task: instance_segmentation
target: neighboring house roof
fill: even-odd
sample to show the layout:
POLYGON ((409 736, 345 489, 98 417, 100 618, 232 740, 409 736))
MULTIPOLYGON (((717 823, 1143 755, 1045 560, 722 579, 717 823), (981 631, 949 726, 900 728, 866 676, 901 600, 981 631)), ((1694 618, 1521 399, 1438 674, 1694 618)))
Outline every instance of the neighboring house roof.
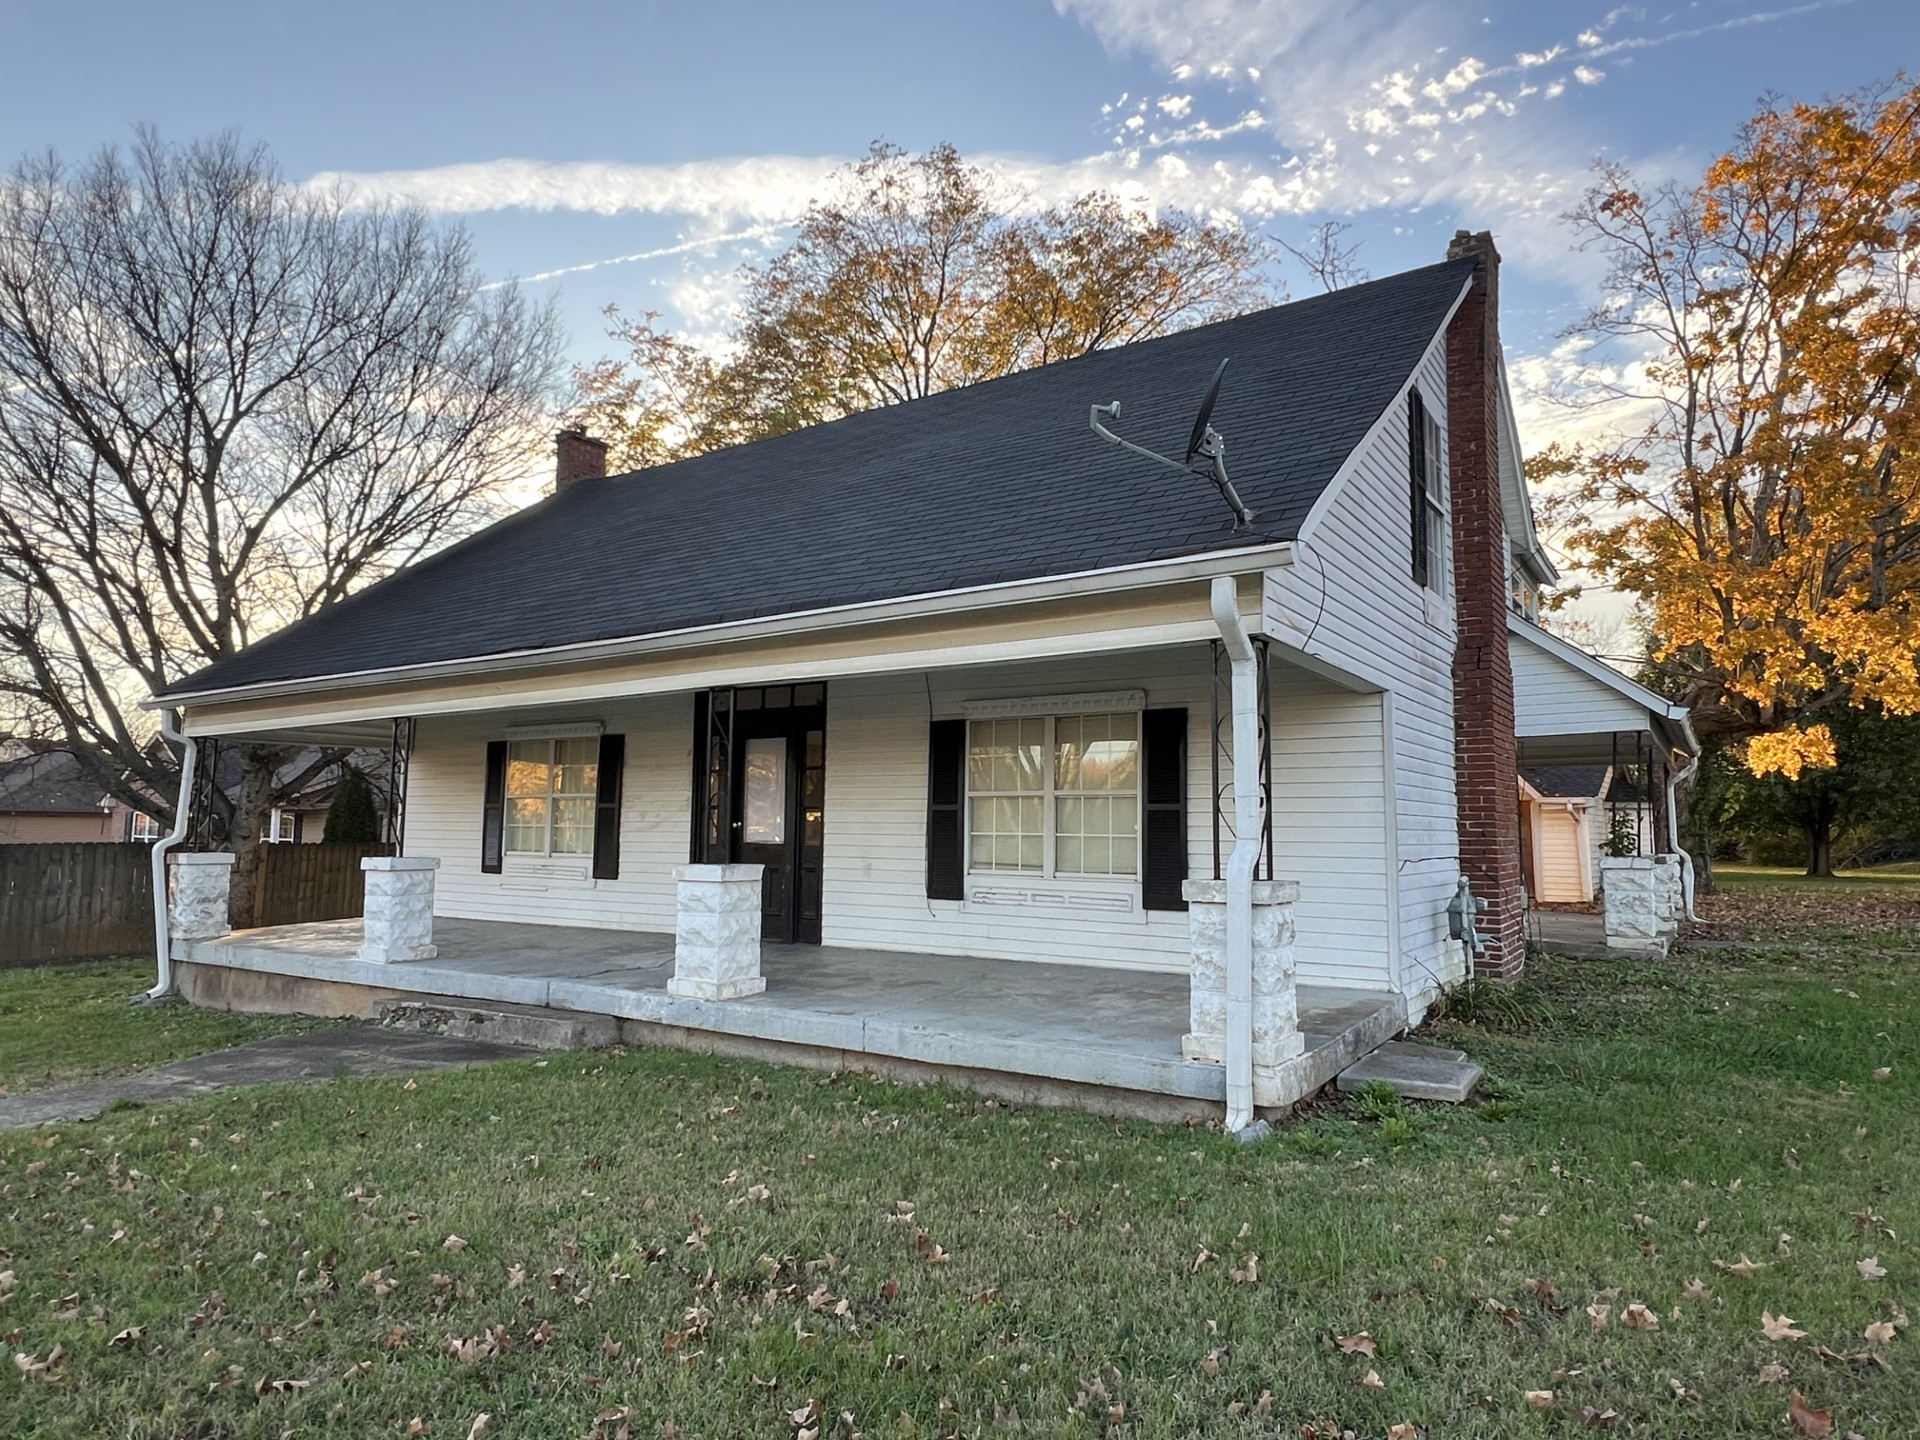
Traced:
POLYGON ((1314 502, 1397 394, 1462 294, 1475 262, 1465 258, 621 477, 580 481, 490 528, 160 691, 173 696, 548 649, 1141 564, 1293 539, 1314 502), (1121 401, 1120 434, 1163 453, 1181 454, 1201 396, 1221 358, 1232 359, 1212 423, 1227 438, 1229 474, 1258 520, 1240 532, 1215 488, 1105 443, 1088 429, 1089 406, 1121 401))
POLYGON ((0 812, 20 814, 99 814, 109 803, 105 789, 85 776, 78 760, 67 750, 49 749, 0 764, 0 812))
POLYGON ((1598 798, 1607 781, 1611 767, 1604 765, 1558 765, 1522 768, 1521 776, 1541 798, 1598 798))

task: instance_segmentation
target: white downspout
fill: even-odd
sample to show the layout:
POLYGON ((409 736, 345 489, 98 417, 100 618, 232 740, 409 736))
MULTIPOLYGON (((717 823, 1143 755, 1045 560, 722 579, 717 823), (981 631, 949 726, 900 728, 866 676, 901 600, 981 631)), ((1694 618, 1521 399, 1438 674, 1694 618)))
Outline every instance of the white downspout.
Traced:
POLYGON ((1253 1005, 1253 875, 1259 859, 1261 829, 1258 748, 1257 681, 1254 650, 1239 613, 1236 584, 1231 576, 1214 577, 1211 589, 1211 611, 1231 666, 1235 843, 1226 869, 1226 1009, 1225 1060, 1227 1099, 1225 1127, 1229 1134, 1239 1134, 1253 1123, 1252 1009, 1253 1005))
POLYGON ((1666 803, 1670 843, 1683 862, 1681 875, 1684 909, 1688 921, 1698 923, 1698 917, 1695 911, 1695 878, 1693 857, 1680 845, 1677 818, 1677 789, 1690 781, 1699 768, 1701 757, 1696 753, 1681 772, 1669 774, 1666 790, 1666 803))
POLYGON ((138 997, 137 1001, 156 1002, 168 997, 173 988, 168 905, 167 853, 184 840, 189 820, 190 801, 199 748, 179 730, 179 710, 163 708, 160 712, 160 733, 163 738, 183 748, 180 784, 172 830, 154 842, 151 853, 155 935, 158 969, 156 985, 138 997))

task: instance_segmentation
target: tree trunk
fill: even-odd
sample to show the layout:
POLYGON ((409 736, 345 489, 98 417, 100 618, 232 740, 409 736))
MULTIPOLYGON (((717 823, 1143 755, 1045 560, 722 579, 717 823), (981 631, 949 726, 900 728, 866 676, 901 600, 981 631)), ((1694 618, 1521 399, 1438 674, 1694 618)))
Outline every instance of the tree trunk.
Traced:
POLYGON ((1815 806, 1802 826, 1808 845, 1808 863, 1805 874, 1812 878, 1834 878, 1832 844, 1833 807, 1823 801, 1815 806))
POLYGON ((227 847, 236 857, 230 894, 229 921, 236 929, 253 926, 262 834, 268 824, 275 801, 275 773, 290 752, 280 747, 247 746, 241 752, 244 766, 234 800, 227 847))

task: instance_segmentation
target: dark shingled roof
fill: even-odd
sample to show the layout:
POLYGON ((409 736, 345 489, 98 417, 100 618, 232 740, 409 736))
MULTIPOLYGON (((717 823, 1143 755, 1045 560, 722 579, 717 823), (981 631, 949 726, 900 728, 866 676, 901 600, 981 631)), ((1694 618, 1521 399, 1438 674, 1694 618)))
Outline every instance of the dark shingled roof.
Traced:
POLYGON ((48 749, 9 761, 0 762, 0 812, 47 814, 99 813, 107 797, 102 787, 86 777, 78 761, 68 750, 48 749))
POLYGON ((1557 766, 1522 768, 1521 777, 1543 798, 1595 798, 1599 796, 1611 768, 1607 765, 1563 765, 1557 766))
POLYGON ((1461 259, 634 474, 577 483, 472 537, 177 683, 161 694, 203 691, 533 650, 1161 560, 1294 537, 1311 506, 1413 369, 1461 291, 1474 262, 1461 259), (1214 418, 1237 490, 1259 516, 1251 531, 1233 531, 1231 512, 1211 486, 1117 449, 1089 432, 1089 405, 1121 400, 1120 434, 1177 458, 1208 380, 1221 358, 1232 359, 1214 418))

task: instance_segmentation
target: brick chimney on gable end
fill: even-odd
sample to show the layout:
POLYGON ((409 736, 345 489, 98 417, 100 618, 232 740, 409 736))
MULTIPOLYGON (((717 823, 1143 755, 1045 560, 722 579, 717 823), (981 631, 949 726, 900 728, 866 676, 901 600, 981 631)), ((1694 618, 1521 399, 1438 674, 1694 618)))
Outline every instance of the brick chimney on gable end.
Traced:
POLYGON ((606 478, 608 443, 592 437, 580 428, 561 430, 556 436, 556 457, 555 488, 556 494, 578 480, 606 478))
POLYGON ((1477 963, 1480 972, 1499 979, 1517 978, 1525 962, 1524 897, 1520 850, 1514 684, 1508 645, 1507 545, 1500 483, 1501 401, 1498 283, 1499 256, 1490 233, 1458 231, 1448 249, 1448 259, 1476 259, 1470 289, 1450 323, 1446 338, 1448 455, 1457 635, 1453 672, 1456 749, 1457 821, 1461 868, 1482 907, 1478 927, 1487 947, 1477 963))

